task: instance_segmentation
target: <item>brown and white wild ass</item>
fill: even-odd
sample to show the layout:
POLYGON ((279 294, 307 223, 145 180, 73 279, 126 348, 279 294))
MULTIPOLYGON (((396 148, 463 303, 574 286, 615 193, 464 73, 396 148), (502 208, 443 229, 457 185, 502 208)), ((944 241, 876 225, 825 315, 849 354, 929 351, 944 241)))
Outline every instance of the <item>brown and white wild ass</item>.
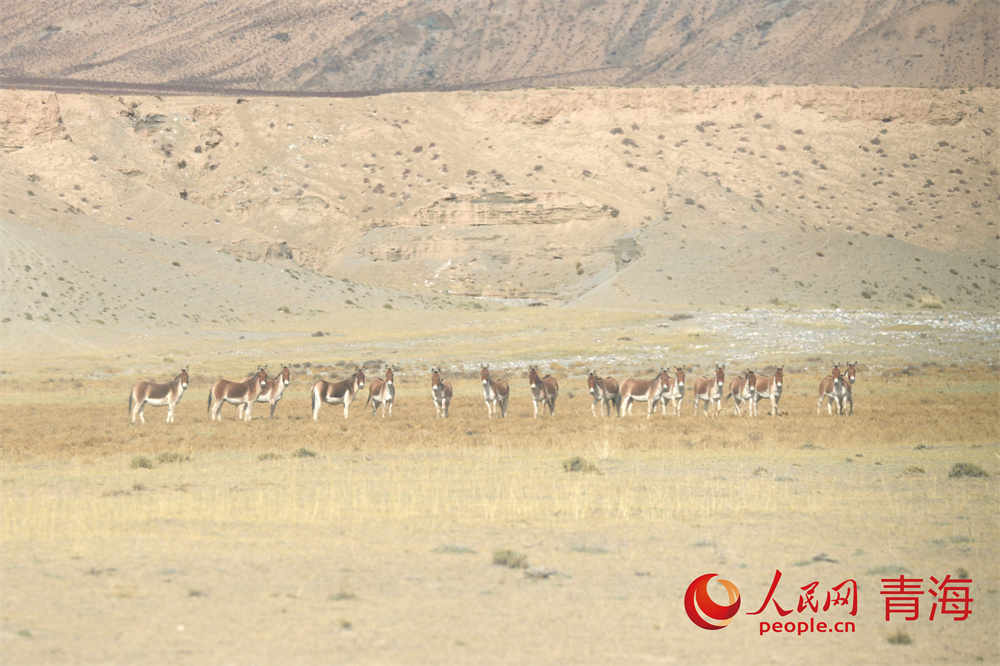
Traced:
MULTIPOLYGON (((256 403, 270 403, 270 418, 273 419, 274 414, 277 403, 282 398, 283 392, 290 382, 290 365, 284 364, 280 373, 275 378, 266 380, 266 384, 257 397, 256 403)), ((238 418, 243 418, 244 404, 237 405, 238 418)))
MULTIPOLYGON (((836 401, 838 415, 844 415, 845 401, 850 403, 850 415, 853 411, 853 402, 850 375, 842 374, 838 365, 834 365, 832 369, 831 374, 821 379, 819 386, 819 397, 817 407, 817 415, 819 415, 825 399, 828 399, 828 414, 833 415, 833 405, 836 401)), ((848 372, 853 371, 853 366, 848 364, 848 372)))
POLYGON ((695 380, 694 387, 694 412, 697 416, 700 402, 705 402, 704 413, 707 417, 710 403, 715 402, 716 408, 714 416, 717 417, 721 410, 721 404, 723 396, 725 376, 725 366, 717 364, 714 377, 700 377, 695 380))
POLYGON ((432 399, 436 409, 437 418, 447 418, 450 404, 453 394, 451 382, 441 378, 441 372, 440 368, 432 368, 431 389, 432 399))
POLYGON ((856 380, 856 366, 857 362, 852 363, 847 363, 845 373, 848 379, 847 390, 847 394, 845 398, 850 404, 850 410, 848 414, 849 415, 853 414, 853 399, 852 395, 853 391, 853 386, 856 380))
POLYGON ((757 375, 754 398, 751 403, 753 416, 758 415, 758 403, 764 399, 768 399, 771 404, 771 415, 776 416, 782 392, 783 374, 783 366, 775 369, 774 376, 757 375))
POLYGON ((335 382, 328 382, 324 380, 317 380, 311 388, 312 408, 312 414, 313 420, 318 420, 318 412, 323 403, 344 405, 344 419, 349 418, 349 407, 360 390, 364 388, 365 378, 362 368, 358 367, 349 379, 335 382))
POLYGON ((153 383, 145 381, 138 382, 131 391, 129 401, 129 411, 131 415, 131 422, 135 423, 137 415, 141 422, 145 422, 143 413, 144 407, 147 403, 153 406, 168 406, 166 422, 173 423, 175 406, 181 399, 188 386, 189 380, 188 369, 184 367, 176 378, 168 383, 153 383))
POLYGON ((536 366, 529 366, 529 386, 531 391, 534 409, 534 418, 538 417, 539 402, 550 409, 550 415, 554 415, 554 408, 559 389, 557 380, 549 374, 544 377, 539 377, 536 366))
POLYGON ((505 380, 494 380, 489 377, 489 364, 481 366, 481 378, 489 419, 496 413, 501 417, 506 417, 509 395, 509 383, 505 380))
POLYGON ((592 414, 596 417, 597 413, 596 408, 597 404, 601 403, 602 407, 601 416, 610 415, 612 404, 615 408, 616 415, 620 416, 621 396, 618 381, 611 377, 598 378, 594 372, 590 371, 587 378, 588 384, 588 390, 593 399, 592 408, 592 414))
POLYGON ((742 414, 741 405, 747 402, 747 412, 749 416, 751 413, 750 401, 753 400, 756 384, 756 375, 753 370, 747 369, 744 376, 738 377, 730 381, 729 388, 730 392, 726 396, 723 402, 727 401, 732 397, 735 409, 735 413, 738 417, 742 414))
POLYGON ((627 412, 630 416, 632 404, 636 402, 647 402, 647 418, 651 418, 655 405, 660 399, 668 376, 666 369, 661 369, 653 380, 641 380, 633 378, 626 379, 621 385, 620 389, 621 397, 620 414, 623 415, 627 412))
POLYGON ((238 417, 249 423, 251 419, 252 406, 261 392, 266 388, 267 377, 266 368, 260 367, 256 374, 245 380, 236 382, 223 379, 219 379, 213 384, 208 397, 208 412, 212 420, 221 420, 221 408, 226 403, 237 405, 238 417))
POLYGON ((383 418, 385 418, 387 407, 389 416, 391 417, 395 394, 394 381, 394 371, 392 367, 388 367, 386 371, 386 376, 384 380, 376 378, 369 383, 369 395, 366 404, 371 403, 372 407, 372 415, 375 416, 378 406, 381 405, 383 418))
POLYGON ((666 415, 666 406, 669 399, 673 413, 679 417, 681 413, 681 407, 686 390, 685 385, 685 380, 686 374, 682 367, 675 367, 676 377, 667 377, 660 400, 664 415, 666 415))

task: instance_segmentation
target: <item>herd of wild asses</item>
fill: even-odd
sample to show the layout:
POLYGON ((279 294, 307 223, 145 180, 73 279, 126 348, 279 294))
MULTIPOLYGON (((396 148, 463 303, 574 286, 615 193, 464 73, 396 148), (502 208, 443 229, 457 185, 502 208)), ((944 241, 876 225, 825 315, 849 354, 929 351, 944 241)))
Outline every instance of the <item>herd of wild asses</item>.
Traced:
MULTIPOLYGON (((593 416, 631 415, 634 403, 646 403, 647 419, 659 408, 666 414, 668 402, 672 414, 679 416, 685 396, 691 395, 695 414, 718 416, 731 398, 735 415, 758 415, 758 403, 765 399, 770 405, 770 415, 777 415, 782 392, 783 366, 775 368, 773 375, 766 375, 747 369, 726 384, 724 365, 717 365, 713 375, 694 378, 689 392, 683 367, 675 367, 673 376, 664 368, 651 380, 629 378, 619 383, 614 377, 599 377, 591 370, 587 377, 588 390, 593 400, 591 407, 593 416)), ((291 379, 290 365, 284 364, 280 372, 270 379, 264 366, 247 379, 235 381, 220 379, 213 384, 208 396, 208 412, 212 420, 221 420, 221 409, 225 403, 236 405, 238 419, 250 421, 253 404, 270 403, 270 417, 274 417, 275 409, 291 379)), ((144 421, 144 405, 168 406, 167 423, 173 423, 175 408, 189 385, 189 373, 186 367, 169 383, 138 382, 133 388, 129 398, 131 422, 144 421)), ((349 417, 349 408, 366 385, 365 373, 359 366, 348 379, 337 381, 316 380, 310 391, 312 418, 317 421, 322 404, 343 405, 345 419, 349 417)), ((817 414, 821 413, 825 401, 829 414, 853 414, 852 386, 856 377, 856 363, 848 363, 842 371, 838 364, 819 382, 817 414)), ((491 377, 489 365, 481 365, 480 376, 488 417, 506 417, 511 387, 507 380, 491 377)), ((559 389, 559 382, 550 375, 540 376, 536 366, 530 366, 528 377, 535 418, 546 410, 554 415, 559 389)), ((371 405, 373 417, 381 407, 383 417, 391 416, 395 397, 394 372, 390 366, 383 377, 370 380, 367 405, 371 405)), ((431 369, 431 394, 437 417, 447 418, 453 393, 451 381, 443 377, 439 367, 431 369)))

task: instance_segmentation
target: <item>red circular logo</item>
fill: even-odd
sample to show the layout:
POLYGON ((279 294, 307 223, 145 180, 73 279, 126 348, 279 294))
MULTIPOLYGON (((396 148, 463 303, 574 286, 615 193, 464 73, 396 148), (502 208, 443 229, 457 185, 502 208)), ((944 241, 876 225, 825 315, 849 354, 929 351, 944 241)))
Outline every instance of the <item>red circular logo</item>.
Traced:
POLYGON ((728 626, 739 609, 741 600, 738 588, 732 582, 719 578, 718 582, 727 590, 729 601, 728 605, 720 605, 710 598, 707 588, 709 581, 718 574, 712 573, 703 575, 695 579, 688 587, 684 599, 685 609, 692 622, 703 629, 712 630, 717 630, 728 626))

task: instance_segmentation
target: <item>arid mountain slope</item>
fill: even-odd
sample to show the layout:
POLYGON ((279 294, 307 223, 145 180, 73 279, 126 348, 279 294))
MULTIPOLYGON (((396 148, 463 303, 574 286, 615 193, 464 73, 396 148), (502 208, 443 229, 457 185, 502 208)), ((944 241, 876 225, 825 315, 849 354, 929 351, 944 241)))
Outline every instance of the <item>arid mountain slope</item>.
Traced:
POLYGON ((96 0, 5 2, 0 27, 0 76, 7 81, 29 78, 138 83, 170 87, 328 92, 475 89, 578 85, 600 86, 795 84, 889 86, 979 86, 1000 84, 1000 54, 997 50, 1000 14, 996 0, 867 0, 823 1, 707 0, 695 4, 684 0, 516 0, 318 0, 307 3, 290 0, 240 0, 107 3, 96 0))
MULTIPOLYGON (((425 306, 458 295, 524 298, 594 307, 657 308, 773 306, 895 308, 937 307, 996 311, 999 304, 997 142, 998 94, 992 90, 737 88, 637 90, 588 89, 543 91, 402 94, 356 99, 113 97, 3 92, 0 145, 4 155, 1 219, 8 237, 39 227, 82 238, 92 235, 82 218, 175 248, 177 243, 317 274, 419 294, 425 306)), ((44 317, 50 304, 36 295, 4 313, 7 317, 44 317)), ((328 310, 305 291, 281 305, 295 311, 328 310)), ((5 291, 24 275, 20 260, 5 259, 5 291)), ((228 261, 254 285, 261 263, 228 261)), ((209 311, 227 307, 229 296, 206 290, 209 311)), ((188 272, 205 263, 162 256, 168 275, 175 259, 188 272)), ((58 284, 24 283, 51 295, 58 284)), ((82 263, 104 261, 99 251, 82 263)), ((145 291, 145 298, 174 298, 145 291)))

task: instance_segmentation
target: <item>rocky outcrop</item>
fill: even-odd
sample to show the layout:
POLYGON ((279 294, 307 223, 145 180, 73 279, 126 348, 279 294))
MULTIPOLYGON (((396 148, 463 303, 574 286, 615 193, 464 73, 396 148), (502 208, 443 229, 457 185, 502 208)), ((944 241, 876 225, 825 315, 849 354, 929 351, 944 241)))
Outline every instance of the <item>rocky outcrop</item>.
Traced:
POLYGON ((29 146, 43 146, 57 140, 67 139, 66 129, 63 123, 57 94, 49 93, 25 93, 17 95, 4 91, 2 105, 3 112, 0 116, 0 152, 7 153, 29 146))

